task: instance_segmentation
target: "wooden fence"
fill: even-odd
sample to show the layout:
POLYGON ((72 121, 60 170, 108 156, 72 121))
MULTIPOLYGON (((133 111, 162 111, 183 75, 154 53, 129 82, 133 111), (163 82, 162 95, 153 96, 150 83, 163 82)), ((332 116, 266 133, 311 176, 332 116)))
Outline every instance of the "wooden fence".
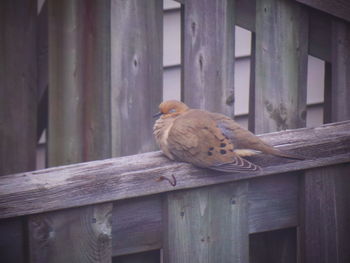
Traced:
POLYGON ((282 262, 350 262, 350 120, 350 47, 350 5, 347 1, 315 0, 182 0, 182 99, 189 105, 234 116, 234 24, 239 25, 253 32, 250 89, 249 128, 259 134, 288 129, 284 131, 262 135, 265 140, 284 149, 290 149, 306 156, 306 160, 298 161, 258 155, 252 160, 265 168, 258 174, 226 174, 195 168, 188 164, 168 161, 160 152, 148 152, 156 149, 152 136, 153 115, 162 97, 162 0, 47 0, 38 15, 36 0, 2 0, 0 6, 0 174, 0 210, 0 262, 282 262), (325 81, 324 122, 329 124, 315 128, 301 128, 306 126, 307 60, 308 53, 325 61, 325 81), (47 126, 47 156, 49 169, 34 172, 37 138, 47 126), (161 176, 178 179, 176 187, 155 180, 161 176))

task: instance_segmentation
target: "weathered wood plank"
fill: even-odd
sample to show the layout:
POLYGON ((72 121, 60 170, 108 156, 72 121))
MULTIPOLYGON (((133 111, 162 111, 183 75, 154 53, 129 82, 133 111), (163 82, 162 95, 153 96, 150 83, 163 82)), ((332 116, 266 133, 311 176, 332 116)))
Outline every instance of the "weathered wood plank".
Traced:
POLYGON ((113 215, 112 237, 113 235, 112 244, 113 255, 119 255, 130 254, 159 249, 162 247, 161 235, 162 219, 162 214, 161 210, 162 202, 161 196, 157 195, 155 196, 145 197, 133 199, 123 200, 114 203, 113 215))
POLYGON ((348 191, 350 187, 350 164, 314 169, 307 171, 301 182, 302 192, 300 203, 301 212, 301 227, 300 232, 301 236, 300 241, 301 241, 300 252, 301 262, 315 263, 324 262, 334 263, 350 261, 350 242, 349 238, 350 226, 350 197, 348 191))
POLYGON ((254 233, 268 231, 290 227, 297 226, 298 222, 298 193, 299 173, 288 173, 283 175, 277 175, 250 180, 248 197, 249 203, 249 232, 254 233))
POLYGON ((138 155, 90 162, 58 167, 37 171, 0 177, 0 218, 4 218, 92 204, 154 194, 164 192, 234 181, 287 172, 298 171, 311 168, 321 167, 350 161, 350 120, 345 122, 329 124, 316 128, 307 128, 268 134, 260 137, 273 145, 280 145, 282 150, 294 149, 295 152, 305 155, 306 160, 294 160, 269 156, 259 155, 249 159, 263 167, 261 172, 254 174, 232 174, 216 172, 204 169, 198 169, 189 164, 170 161, 159 152, 147 153, 138 155), (162 175, 171 178, 172 173, 177 179, 177 187, 173 187, 165 181, 160 183, 155 181, 162 175))
POLYGON ((183 96, 184 102, 191 106, 216 112, 220 112, 232 117, 234 116, 234 40, 234 0, 220 0, 216 1, 208 0, 192 0, 185 3, 184 12, 184 20, 182 48, 183 48, 183 82, 184 88, 183 96))
MULTIPOLYGON (((255 64, 255 90, 251 89, 254 100, 254 113, 248 117, 254 119, 254 131, 258 133, 302 127, 306 127, 306 100, 307 78, 308 33, 309 23, 307 10, 297 3, 287 0, 262 0, 256 1, 255 64)), ((253 244, 251 248, 254 255, 253 262, 293 262, 296 258, 296 249, 291 249, 290 244, 294 242, 296 237, 284 231, 260 234, 253 244), (279 245, 274 247, 273 244, 279 245)), ((296 198, 291 200, 296 207, 296 198)))
MULTIPOLYGON (((350 261, 349 245, 350 241, 348 235, 350 231, 350 198, 347 190, 350 186, 349 174, 350 172, 350 167, 348 164, 344 166, 332 167, 311 170, 306 172, 301 183, 303 193, 300 204, 301 223, 300 234, 300 262, 346 262, 350 261)), ((350 109, 347 98, 350 94, 348 89, 349 83, 349 68, 350 54, 348 48, 350 44, 350 35, 349 26, 344 22, 337 19, 333 19, 332 24, 332 51, 331 60, 332 64, 326 62, 325 87, 325 108, 324 118, 326 122, 330 122, 339 120, 350 119, 350 109)))
POLYGON ((16 1, 6 0, 0 2, 0 101, 0 175, 33 170, 35 166, 36 130, 36 106, 37 102, 36 93, 36 76, 37 72, 36 65, 36 0, 16 1))
POLYGON ((155 120, 151 118, 158 111, 158 106, 162 99, 162 57, 163 23, 162 12, 163 2, 159 0, 142 1, 134 0, 125 1, 113 0, 111 3, 111 83, 112 89, 111 98, 112 110, 111 114, 112 136, 112 156, 121 156, 150 151, 156 149, 152 133, 152 127, 155 120))
MULTIPOLYGON (((330 61, 331 53, 331 38, 328 37, 331 33, 331 22, 332 16, 318 10, 314 9, 309 9, 303 6, 304 11, 309 13, 309 34, 308 36, 309 40, 309 44, 308 50, 310 55, 314 56, 323 60, 330 61)), ((250 31, 255 32, 256 30, 255 24, 256 18, 256 0, 236 0, 235 7, 236 13, 235 11, 236 24, 250 31)))
POLYGON ((247 197, 248 189, 248 182, 244 181, 237 183, 214 186, 207 188, 202 188, 194 190, 169 193, 165 199, 164 224, 164 261, 170 263, 179 262, 183 263, 227 262, 248 262, 249 254, 248 249, 248 201, 247 197))
MULTIPOLYGON (((112 237, 113 242, 112 249, 113 256, 131 254, 162 248, 162 195, 154 195, 149 197, 135 198, 116 202, 112 214, 113 218, 112 237)), ((283 175, 277 175, 254 179, 249 182, 248 200, 249 204, 248 212, 249 234, 254 233, 261 232, 289 227, 294 227, 298 225, 298 175, 287 174, 283 175)))
POLYGON ((66 1, 49 1, 49 65, 50 69, 49 76, 49 119, 55 121, 50 121, 48 133, 48 154, 49 166, 106 158, 111 157, 110 128, 110 87, 109 74, 110 70, 109 35, 109 14, 110 10, 109 1, 66 1))
POLYGON ((348 21, 350 21, 350 2, 346 0, 295 0, 297 1, 304 4, 308 5, 312 7, 333 15, 339 17, 348 21))
MULTIPOLYGON (((27 0, 21 1, 5 0, 0 2, 0 176, 7 174, 28 171, 35 169, 36 135, 36 114, 37 106, 36 89, 37 85, 36 42, 37 25, 36 0, 27 0)), ((22 262, 26 259, 25 242, 23 234, 26 222, 23 218, 14 218, 16 219, 0 220, 0 261, 4 263, 18 263, 22 262)))
POLYGON ((255 84, 255 132, 260 133, 270 131, 304 127, 306 123, 306 99, 307 65, 308 35, 308 16, 306 10, 296 3, 286 0, 277 1, 275 0, 261 0, 256 3, 256 51, 255 84))
MULTIPOLYGON (((49 33, 49 103, 48 156, 49 166, 54 166, 111 157, 110 96, 110 26, 110 4, 109 0, 97 1, 82 1, 48 1, 49 33)), ((106 203, 73 209, 41 214, 29 217, 29 227, 30 257, 32 262, 111 262, 111 219, 112 203, 106 203)))
POLYGON ((47 213, 49 214, 41 214, 32 216, 29 224, 30 250, 30 262, 89 262, 111 262, 111 232, 112 204, 108 203, 66 210, 62 214, 62 211, 47 213))
POLYGON ((326 98, 326 104, 329 104, 328 110, 330 110, 330 117, 332 122, 341 121, 350 119, 350 105, 349 101, 350 95, 350 48, 350 25, 340 20, 335 20, 335 18, 332 22, 332 59, 331 61, 332 65, 331 72, 332 76, 331 91, 330 98, 326 98))

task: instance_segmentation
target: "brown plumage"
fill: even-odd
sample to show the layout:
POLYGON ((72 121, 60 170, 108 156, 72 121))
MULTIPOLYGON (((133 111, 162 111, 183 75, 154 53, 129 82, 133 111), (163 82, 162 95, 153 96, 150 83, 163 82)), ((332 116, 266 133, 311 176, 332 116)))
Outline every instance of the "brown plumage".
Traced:
POLYGON ((159 106, 161 117, 157 120, 154 126, 154 135, 159 146, 164 154, 169 158, 173 160, 188 162, 200 167, 227 172, 246 172, 256 171, 261 168, 241 157, 255 155, 257 151, 282 157, 297 159, 303 159, 297 156, 286 154, 262 141, 259 137, 250 132, 228 117, 224 115, 196 109, 191 109, 183 103, 175 100, 162 102, 159 106))

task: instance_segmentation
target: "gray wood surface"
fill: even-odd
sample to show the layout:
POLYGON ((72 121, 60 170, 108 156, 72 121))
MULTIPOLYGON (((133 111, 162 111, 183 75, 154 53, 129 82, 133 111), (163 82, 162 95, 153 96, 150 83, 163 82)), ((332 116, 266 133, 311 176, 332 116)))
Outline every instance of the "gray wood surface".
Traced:
MULTIPOLYGON (((48 5, 49 55, 49 113, 48 142, 48 165, 53 166, 74 163, 111 157, 110 96, 110 2, 105 1, 49 1, 48 5)), ((111 262, 112 258, 111 241, 111 221, 112 203, 107 203, 29 216, 29 229, 30 259, 34 262, 111 262)))
POLYGON ((159 152, 146 153, 133 156, 102 160, 57 167, 32 172, 22 173, 0 177, 0 218, 4 218, 48 211, 118 200, 164 192, 253 178, 286 172, 297 171, 347 162, 350 160, 350 121, 334 123, 315 128, 307 128, 268 134, 260 137, 273 145, 279 145, 281 150, 296 152, 305 156, 306 160, 295 160, 262 155, 251 157, 250 160, 264 167, 261 172, 253 174, 249 173, 245 174, 240 173, 234 174, 216 172, 204 169, 199 169, 189 164, 170 161, 159 152), (176 187, 171 186, 167 181, 155 182, 161 175, 171 178, 172 173, 177 179, 176 187))
POLYGON ((111 262, 111 241, 112 237, 111 232, 112 204, 103 204, 95 205, 55 212, 41 214, 32 216, 29 225, 30 249, 30 262, 42 263, 51 262, 55 262, 59 263, 64 262, 111 262))
MULTIPOLYGON (((256 2, 255 61, 255 89, 251 89, 253 97, 254 112, 248 116, 252 119, 250 127, 254 127, 255 133, 270 132, 278 130, 291 129, 306 126, 306 102, 307 80, 307 61, 309 38, 309 18, 307 10, 298 3, 286 0, 262 0, 256 2)), ((252 243, 251 252, 254 256, 251 261, 255 263, 268 262, 295 262, 296 256, 296 247, 289 246, 296 241, 296 236, 285 231, 261 233, 252 243)), ((295 211, 297 207, 296 199, 292 199, 295 211)))
POLYGON ((152 196, 123 200, 115 202, 112 217, 113 215, 112 240, 113 255, 121 255, 130 254, 158 249, 162 248, 162 236, 161 232, 162 222, 162 198, 159 194, 152 196))
POLYGON ((110 45, 109 18, 110 8, 109 1, 104 0, 96 2, 74 1, 66 0, 62 1, 49 1, 49 116, 50 120, 48 134, 48 156, 49 166, 106 158, 111 157, 111 145, 110 140, 111 136, 110 119, 110 45))
MULTIPOLYGON (((348 190, 350 186, 349 174, 350 174, 349 164, 342 166, 330 167, 306 171, 302 181, 302 193, 300 203, 301 226, 300 231, 301 240, 300 251, 300 262, 350 262, 350 241, 348 235, 350 232, 350 200, 348 190)), ((348 101, 349 93, 348 87, 349 83, 349 66, 350 54, 348 48, 350 44, 349 38, 350 36, 349 26, 343 21, 333 18, 331 25, 332 32, 331 36, 332 42, 331 59, 331 63, 326 63, 325 74, 325 95, 324 118, 326 122, 350 119, 350 109, 348 101)))
MULTIPOLYGON (((112 233, 113 239, 112 252, 114 256, 120 255, 137 253, 162 248, 162 195, 154 195, 149 197, 136 198, 119 201, 115 203, 113 211, 113 221, 112 233)), ((255 233, 284 228, 289 227, 294 227, 298 225, 298 181, 300 174, 283 174, 254 179, 249 181, 248 200, 249 204, 248 213, 249 233, 255 233)))
POLYGON ((256 31, 255 70, 255 130, 258 134, 263 132, 296 128, 305 126, 306 122, 306 98, 307 64, 308 38, 308 16, 306 10, 296 3, 286 0, 277 1, 275 0, 262 0, 256 2, 256 31))
POLYGON ((301 262, 316 263, 322 262, 337 263, 350 261, 350 242, 349 238, 350 228, 350 198, 349 194, 350 182, 350 164, 341 165, 323 168, 313 169, 306 172, 302 182, 303 189, 300 202, 301 212, 300 210, 301 218, 301 262))
MULTIPOLYGON (((112 233, 113 239, 112 252, 114 256, 137 253, 162 248, 162 212, 162 195, 154 195, 149 197, 136 198, 118 201, 114 204, 112 233)), ((298 210, 298 180, 299 174, 284 174, 255 179, 250 181, 248 194, 249 208, 249 233, 254 233, 283 228, 297 226, 298 222, 297 214, 298 210)))
MULTIPOLYGON (((309 21, 308 50, 310 55, 314 56, 323 60, 330 61, 331 53, 331 38, 329 37, 331 33, 331 22, 332 16, 318 10, 314 9, 307 8, 306 6, 302 6, 305 12, 309 12, 309 21)), ((236 13, 235 11, 236 24, 250 31, 255 32, 256 30, 255 24, 256 18, 256 2, 259 1, 251 0, 236 0, 235 7, 236 13)))
POLYGON ((184 14, 183 38, 182 42, 183 54, 183 99, 186 104, 193 108, 200 108, 216 112, 220 112, 232 117, 234 116, 234 25, 234 0, 220 0, 216 1, 208 0, 192 0, 185 3, 184 14))
POLYGON ((163 21, 163 2, 160 0, 151 0, 147 1, 131 0, 127 1, 111 0, 111 95, 112 155, 113 157, 128 155, 155 150, 156 148, 152 133, 152 129, 154 122, 153 115, 159 111, 158 106, 162 99, 162 83, 163 21))
POLYGON ((171 263, 179 262, 184 263, 229 262, 248 262, 249 255, 248 238, 248 181, 243 182, 215 186, 188 191, 181 191, 168 194, 165 200, 164 209, 163 238, 164 246, 164 261, 171 263))
POLYGON ((335 18, 332 22, 332 71, 332 85, 330 97, 325 99, 331 101, 325 101, 331 105, 326 109, 330 110, 331 121, 333 122, 346 120, 350 120, 350 105, 349 101, 350 95, 350 49, 350 24, 335 18))
POLYGON ((37 79, 36 56, 36 0, 16 1, 6 0, 0 2, 0 88, 0 175, 21 172, 35 169, 36 129, 36 105, 37 101, 36 92, 37 79))
POLYGON ((298 225, 298 186, 300 173, 287 173, 282 175, 275 175, 262 178, 259 178, 249 181, 249 191, 248 195, 249 203, 249 233, 265 232, 283 228, 294 227, 298 225))
MULTIPOLYGON (((37 106, 36 87, 37 83, 36 44, 36 34, 37 30, 36 17, 36 0, 15 1, 11 0, 4 0, 0 2, 0 177, 6 174, 29 171, 35 169, 36 135, 36 112, 37 106)), ((24 245, 25 240, 23 233, 27 221, 22 218, 14 218, 6 220, 0 220, 0 261, 3 263, 17 263, 24 262, 26 258, 26 253, 24 245)))
POLYGON ((318 9, 335 16, 339 17, 348 21, 350 21, 350 2, 347 0, 295 0, 297 1, 304 4, 308 5, 314 8, 318 9))

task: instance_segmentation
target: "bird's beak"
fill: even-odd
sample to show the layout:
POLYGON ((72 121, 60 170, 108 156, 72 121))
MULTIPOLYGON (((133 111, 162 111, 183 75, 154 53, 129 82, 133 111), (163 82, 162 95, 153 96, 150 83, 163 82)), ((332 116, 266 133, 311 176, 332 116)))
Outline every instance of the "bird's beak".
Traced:
POLYGON ((164 113, 161 112, 156 113, 154 116, 153 114, 153 118, 155 118, 160 116, 164 113))

